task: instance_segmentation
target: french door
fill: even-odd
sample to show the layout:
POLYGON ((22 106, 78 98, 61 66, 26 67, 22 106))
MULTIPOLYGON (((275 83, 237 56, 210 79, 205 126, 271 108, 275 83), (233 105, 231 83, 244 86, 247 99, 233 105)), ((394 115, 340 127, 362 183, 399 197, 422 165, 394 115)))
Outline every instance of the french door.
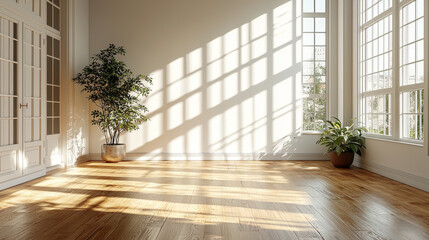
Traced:
POLYGON ((44 125, 42 119, 42 111, 43 107, 42 100, 42 72, 42 33, 31 27, 25 24, 23 26, 23 66, 22 89, 22 100, 19 108, 23 111, 23 124, 22 128, 23 136, 23 174, 27 174, 42 170, 45 166, 43 160, 43 147, 44 125))
POLYGON ((37 27, 25 24, 5 15, 0 12, 0 184, 9 180, 27 176, 38 176, 45 174, 44 153, 44 141, 45 135, 44 122, 45 116, 44 109, 43 72, 42 63, 43 34, 37 27))
POLYGON ((21 93, 19 93, 19 66, 18 61, 19 57, 18 26, 18 21, 0 15, 0 183, 22 175, 22 165, 20 159, 22 158, 21 153, 21 139, 19 135, 22 131, 20 126, 22 125, 22 114, 19 110, 19 105, 21 93))

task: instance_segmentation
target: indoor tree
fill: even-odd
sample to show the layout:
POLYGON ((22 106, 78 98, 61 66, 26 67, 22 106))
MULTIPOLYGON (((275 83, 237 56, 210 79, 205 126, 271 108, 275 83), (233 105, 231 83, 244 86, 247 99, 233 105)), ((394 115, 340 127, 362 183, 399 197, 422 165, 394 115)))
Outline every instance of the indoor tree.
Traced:
POLYGON ((126 54, 124 47, 117 47, 111 43, 107 49, 102 50, 91 58, 91 63, 82 70, 73 80, 82 87, 82 91, 87 93, 89 98, 98 108, 91 112, 92 118, 91 124, 99 126, 105 137, 106 144, 113 145, 119 144, 119 135, 125 131, 132 131, 139 128, 139 124, 148 120, 148 116, 143 115, 149 111, 146 106, 142 104, 142 97, 147 97, 151 90, 148 85, 152 85, 152 78, 144 75, 134 75, 124 62, 117 59, 117 55, 122 56, 126 54))

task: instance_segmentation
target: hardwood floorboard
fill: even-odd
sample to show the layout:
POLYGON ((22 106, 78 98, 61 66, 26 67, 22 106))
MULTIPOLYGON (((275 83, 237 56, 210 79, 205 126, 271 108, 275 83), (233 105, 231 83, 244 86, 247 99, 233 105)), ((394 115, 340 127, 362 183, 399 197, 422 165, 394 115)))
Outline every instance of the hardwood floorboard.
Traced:
POLYGON ((272 239, 380 239, 407 239, 412 240, 429 239, 429 193, 414 188, 358 168, 344 169, 335 169, 326 161, 127 161, 116 164, 93 161, 72 168, 53 171, 47 176, 0 192, 0 239, 147 239, 160 240, 169 239, 178 240, 241 239, 249 240, 272 239))

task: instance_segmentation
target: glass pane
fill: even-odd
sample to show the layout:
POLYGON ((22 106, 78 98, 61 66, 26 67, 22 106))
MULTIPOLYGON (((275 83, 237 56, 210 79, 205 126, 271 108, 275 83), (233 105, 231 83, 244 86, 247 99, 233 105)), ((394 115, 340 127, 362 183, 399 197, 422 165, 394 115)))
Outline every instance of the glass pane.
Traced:
POLYGON ((53 7, 51 3, 47 2, 47 25, 53 27, 53 17, 52 15, 53 11, 53 7))
POLYGON ((315 60, 326 60, 326 47, 316 47, 315 50, 315 60))
POLYGON ((315 87, 315 93, 318 94, 325 94, 326 92, 326 85, 324 84, 316 84, 315 87))
POLYGON ((54 84, 56 85, 60 85, 60 64, 59 60, 55 59, 54 62, 54 84))
POLYGON ((52 86, 48 85, 47 88, 47 101, 53 101, 53 99, 52 86))
POLYGON ((58 118, 54 118, 54 123, 53 134, 59 134, 60 132, 60 119, 58 118))
POLYGON ((47 102, 47 115, 48 117, 53 116, 53 103, 49 102, 47 102))
POLYGON ((413 91, 401 93, 401 126, 402 138, 417 140, 423 140, 423 108, 424 98, 423 100, 424 93, 423 89, 413 91))
POLYGON ((402 24, 406 24, 414 20, 415 20, 416 16, 415 15, 415 2, 411 2, 411 3, 405 6, 402 11, 402 24))
POLYGON ((315 54, 315 48, 312 46, 306 46, 304 47, 303 48, 303 60, 314 60, 315 54))
POLYGON ((314 18, 303 18, 303 32, 314 32, 314 18))
POLYGON ((307 98, 303 100, 303 106, 304 112, 313 112, 315 111, 314 104, 314 100, 311 98, 307 98))
POLYGON ((303 76, 303 83, 314 83, 314 76, 303 76))
POLYGON ((318 32, 326 32, 326 19, 324 18, 316 18, 315 21, 315 31, 318 32))
POLYGON ((60 56, 60 44, 59 40, 55 39, 54 40, 54 57, 59 58, 60 56))
POLYGON ((315 71, 315 75, 319 75, 324 76, 326 75, 326 66, 325 62, 316 62, 315 71))
POLYGON ((326 110, 326 99, 324 98, 317 98, 315 99, 314 100, 315 112, 325 112, 326 110))
POLYGON ((363 100, 364 111, 362 115, 362 118, 364 122, 365 127, 367 128, 369 133, 379 134, 384 135, 389 135, 391 126, 390 119, 391 110, 390 101, 391 96, 388 94, 386 95, 381 95, 366 97, 363 100))
POLYGON ((417 63, 416 64, 416 70, 415 75, 416 77, 415 76, 416 83, 423 83, 424 81, 424 63, 425 62, 421 61, 417 63))
POLYGON ((53 79, 52 72, 53 71, 52 66, 53 62, 52 64, 52 59, 51 57, 47 57, 47 82, 48 84, 52 84, 53 83, 53 79))
POLYGON ((59 117, 60 115, 60 104, 58 103, 54 103, 54 110, 53 114, 54 116, 59 117))
POLYGON ((47 134, 50 135, 51 135, 53 131, 52 132, 53 128, 53 123, 52 118, 47 118, 47 134))
POLYGON ((54 94, 54 101, 60 101, 60 89, 59 87, 53 86, 54 94))
POLYGON ((303 94, 307 96, 311 94, 314 94, 314 84, 303 84, 303 94))
POLYGON ((53 38, 49 36, 47 36, 47 55, 52 56, 53 56, 53 38))
POLYGON ((314 62, 304 62, 303 65, 303 74, 306 75, 314 75, 314 62))
POLYGON ((303 0, 303 12, 305 13, 314 12, 314 0, 303 0))
POLYGON ((316 33, 315 36, 315 45, 326 45, 326 41, 325 43, 326 38, 325 33, 316 33))
POLYGON ((315 0, 315 12, 323 13, 326 12, 326 4, 325 0, 315 0))
POLYGON ((53 8, 54 12, 54 22, 53 20, 54 26, 53 26, 56 30, 60 30, 60 10, 57 8, 55 7, 53 8))
POLYGON ((416 0, 416 18, 418 18, 423 17, 424 13, 424 0, 416 0))
POLYGON ((303 45, 314 45, 314 34, 312 33, 303 33, 303 45))

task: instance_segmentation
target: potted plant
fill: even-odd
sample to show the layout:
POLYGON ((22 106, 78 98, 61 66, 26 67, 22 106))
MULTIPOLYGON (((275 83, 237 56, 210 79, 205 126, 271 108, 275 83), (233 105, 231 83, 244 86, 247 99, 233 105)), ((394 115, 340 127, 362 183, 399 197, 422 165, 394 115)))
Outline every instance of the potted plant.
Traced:
POLYGON ((316 143, 328 147, 328 154, 332 163, 335 167, 342 168, 348 168, 353 162, 355 152, 356 153, 361 156, 361 151, 365 146, 365 139, 362 134, 367 131, 364 127, 355 128, 353 124, 349 126, 343 126, 341 122, 338 118, 333 118, 337 121, 333 121, 325 120, 325 129, 321 137, 316 143))
POLYGON ((125 48, 110 44, 108 48, 99 52, 91 58, 91 63, 87 66, 73 79, 78 85, 82 86, 82 91, 87 93, 89 99, 98 107, 91 112, 92 118, 91 124, 99 126, 105 137, 105 143, 102 147, 101 155, 103 160, 107 162, 118 162, 124 159, 126 151, 126 145, 118 142, 122 132, 135 130, 139 128, 139 124, 149 119, 143 114, 149 111, 142 103, 142 97, 147 97, 151 89, 147 86, 152 84, 152 78, 144 75, 134 75, 124 62, 118 60, 116 55, 126 55, 125 48))

